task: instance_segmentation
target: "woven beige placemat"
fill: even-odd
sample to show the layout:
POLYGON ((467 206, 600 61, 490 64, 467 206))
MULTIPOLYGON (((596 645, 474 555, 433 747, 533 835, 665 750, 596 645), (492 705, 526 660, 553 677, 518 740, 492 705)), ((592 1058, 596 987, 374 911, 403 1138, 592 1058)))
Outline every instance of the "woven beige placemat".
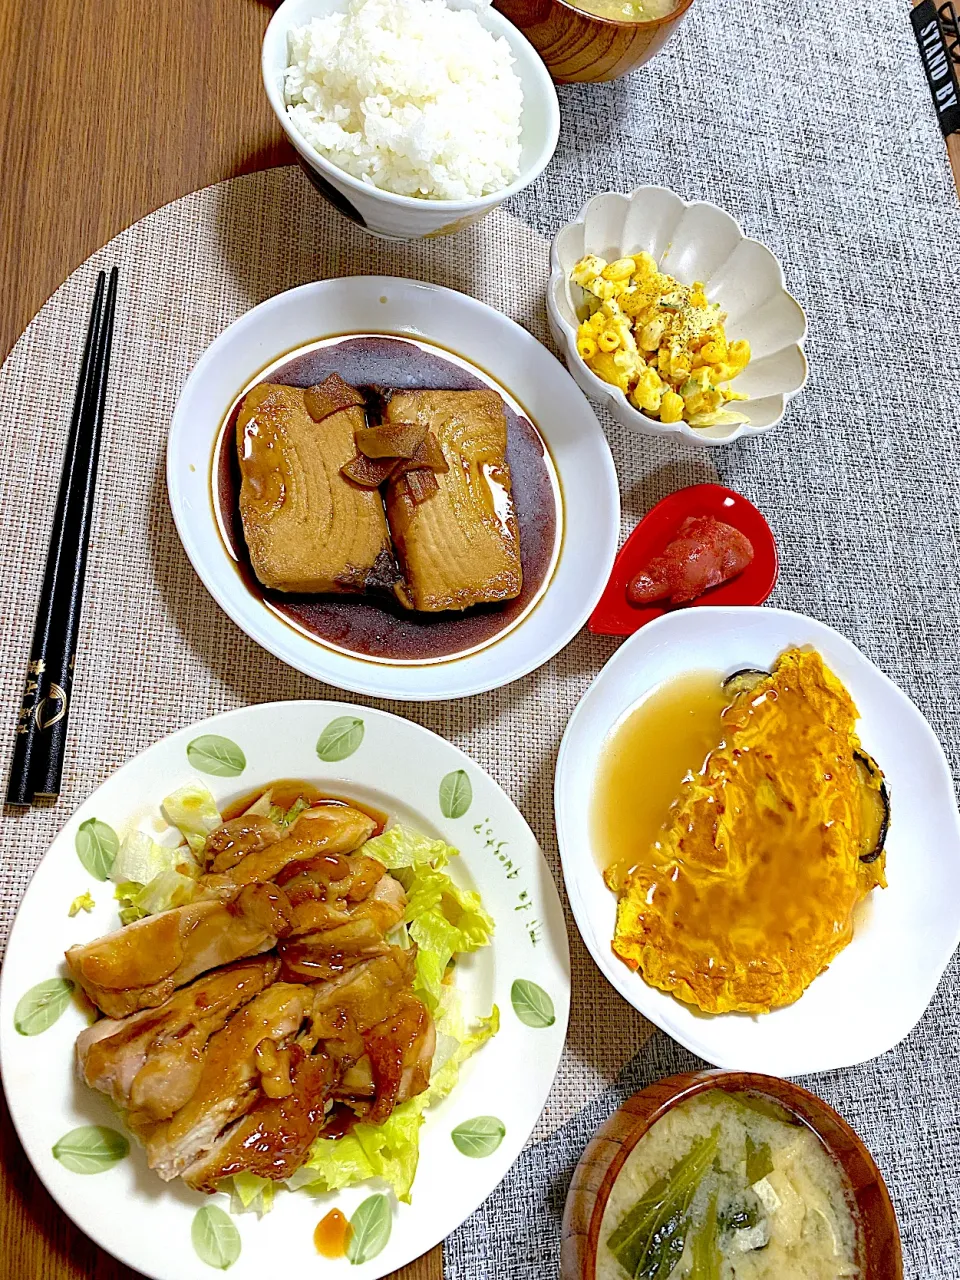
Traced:
MULTIPOLYGON (((0 674, 0 706, 8 708, 2 748, 9 759, 70 406, 95 273, 117 262, 121 281, 113 371, 92 538, 63 792, 56 807, 5 813, 0 821, 0 944, 5 943, 12 917, 37 862, 72 809, 116 768, 164 735, 208 715, 258 701, 344 696, 288 668, 249 640, 220 610, 200 583, 179 544, 166 498, 164 456, 168 426, 182 382, 205 347, 238 315, 275 293, 320 277, 391 273, 457 288, 506 313, 550 345, 543 299, 549 264, 549 242, 502 210, 453 238, 397 245, 374 240, 328 209, 296 168, 265 171, 212 186, 166 206, 120 234, 68 279, 32 321, 0 371, 8 462, 0 472, 0 508, 6 517, 0 572, 4 660, 0 674)), ((552 807, 553 768, 564 725, 577 701, 617 644, 582 633, 541 671, 493 693, 446 704, 373 703, 417 721, 463 748, 496 778, 529 820, 560 883, 552 807)), ((642 1045, 649 1028, 601 978, 568 915, 574 997, 568 1043, 556 1083, 533 1140, 550 1133, 599 1092, 642 1045)), ((633 436, 604 419, 621 478, 625 533, 654 501, 678 486, 716 477, 704 456, 670 443, 633 436)))

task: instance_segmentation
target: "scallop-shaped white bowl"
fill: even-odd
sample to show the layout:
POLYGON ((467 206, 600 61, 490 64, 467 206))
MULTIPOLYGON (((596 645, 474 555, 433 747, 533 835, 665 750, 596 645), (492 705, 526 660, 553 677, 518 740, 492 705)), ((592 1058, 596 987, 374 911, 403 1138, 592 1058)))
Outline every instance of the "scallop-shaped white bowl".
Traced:
POLYGON ((802 388, 808 373, 803 347, 807 325, 802 307, 786 290, 781 265, 768 248, 745 235, 735 219, 710 202, 687 202, 666 188, 645 185, 629 195, 606 191, 591 198, 572 222, 563 227, 553 241, 547 305, 552 331, 575 381, 588 396, 606 407, 623 427, 647 434, 680 435, 703 445, 720 445, 770 430, 782 420, 787 401, 802 388), (749 421, 697 429, 684 422, 662 423, 631 406, 624 393, 596 376, 576 352, 576 333, 584 296, 570 280, 571 269, 587 253, 611 259, 648 251, 664 271, 686 285, 702 280, 708 298, 719 303, 727 314, 726 331, 729 340, 748 339, 752 360, 736 380, 735 387, 750 398, 735 405, 749 421))

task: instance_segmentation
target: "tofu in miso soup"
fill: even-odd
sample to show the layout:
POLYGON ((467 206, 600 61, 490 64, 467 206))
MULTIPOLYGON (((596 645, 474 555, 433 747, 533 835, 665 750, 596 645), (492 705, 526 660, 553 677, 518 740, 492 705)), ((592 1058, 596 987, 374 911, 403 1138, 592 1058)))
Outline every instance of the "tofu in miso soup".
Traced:
POLYGON ((759 1094, 713 1089, 692 1097, 669 1110, 637 1143, 616 1179, 604 1211, 597 1257, 596 1280, 657 1276, 658 1280, 838 1280, 860 1276, 859 1245, 851 1192, 844 1175, 815 1132, 769 1098, 759 1094))

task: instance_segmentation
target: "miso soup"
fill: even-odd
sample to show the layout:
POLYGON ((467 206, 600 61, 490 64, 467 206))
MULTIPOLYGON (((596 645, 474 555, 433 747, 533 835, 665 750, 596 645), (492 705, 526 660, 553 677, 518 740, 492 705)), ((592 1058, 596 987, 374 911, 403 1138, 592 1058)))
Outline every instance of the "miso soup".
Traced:
POLYGON ((672 1107, 638 1142, 615 1181, 603 1215, 597 1258, 596 1280, 656 1275, 664 1280, 831 1280, 859 1276, 857 1227, 852 1210, 852 1195, 841 1170, 813 1129, 763 1095, 713 1089, 672 1107))

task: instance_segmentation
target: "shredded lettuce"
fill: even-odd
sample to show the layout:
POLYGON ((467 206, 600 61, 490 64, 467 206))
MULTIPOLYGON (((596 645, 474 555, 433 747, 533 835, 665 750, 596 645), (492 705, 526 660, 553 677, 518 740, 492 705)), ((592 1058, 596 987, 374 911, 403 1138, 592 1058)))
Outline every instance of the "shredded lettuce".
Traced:
POLYGON ((445 866, 451 857, 460 855, 458 850, 445 844, 444 840, 432 840, 401 826, 395 826, 379 836, 369 840, 363 845, 363 853, 379 859, 390 870, 428 864, 437 870, 445 866))
POLYGON ((194 853, 198 854, 204 847, 208 835, 222 824, 222 818, 213 795, 203 784, 196 780, 178 789, 162 801, 161 810, 167 822, 179 830, 194 853))
POLYGON ((278 825, 285 828, 292 826, 303 811, 309 808, 308 801, 299 795, 286 810, 275 804, 271 804, 267 816, 278 825))
POLYGON ((193 877, 183 874, 175 868, 170 868, 155 877, 142 888, 135 898, 134 902, 147 916, 188 904, 196 895, 197 884, 193 877))
POLYGON ((287 810, 273 802, 273 788, 267 788, 250 807, 244 811, 244 816, 251 815, 256 815, 268 818, 282 827, 288 827, 292 825, 304 810, 310 807, 309 802, 302 796, 298 796, 287 810))
POLYGON ((272 789, 267 789, 258 797, 256 801, 243 811, 243 816, 254 815, 266 817, 270 815, 271 809, 278 807, 272 804, 272 789))
POLYGON ((398 825, 363 845, 363 851, 383 862, 405 888, 408 901, 404 919, 409 939, 418 945, 416 993, 433 1012, 437 1009, 448 966, 457 953, 472 951, 489 944, 494 926, 477 893, 459 889, 442 869, 459 852, 441 840, 433 840, 398 825))
POLYGON ((119 913, 121 924, 125 926, 137 920, 145 917, 146 913, 134 904, 136 897, 144 887, 137 882, 123 882, 117 886, 114 897, 120 906, 119 913))
POLYGON ((468 1031, 465 1026, 459 996, 455 989, 448 988, 444 993, 445 1005, 436 1020, 438 1045, 434 1060, 428 1093, 431 1104, 448 1096, 458 1083, 461 1065, 500 1030, 499 1006, 493 1005, 489 1016, 478 1020, 468 1031))
POLYGON ((122 842, 111 872, 111 879, 118 885, 114 896, 121 905, 120 918, 124 925, 146 916, 189 903, 196 896, 198 879, 201 869, 191 850, 183 844, 174 848, 160 845, 144 832, 137 830, 128 834, 122 842))
POLYGON ((426 1096, 422 1094, 401 1104, 382 1125, 357 1124, 348 1134, 336 1139, 319 1138, 314 1144, 309 1160, 300 1172, 299 1185, 315 1194, 336 1190, 375 1178, 380 1178, 391 1186, 400 1200, 408 1203, 419 1155, 419 1133, 426 1096))
POLYGON ((147 834, 135 829, 123 838, 109 875, 115 884, 135 882, 142 886, 173 864, 174 850, 160 845, 147 834))
POLYGON ((172 868, 160 873, 145 885, 135 881, 124 882, 117 886, 115 897, 120 906, 119 916, 122 924, 126 925, 150 915, 185 905, 194 900, 197 894, 197 883, 191 876, 181 874, 178 870, 172 868))
POLYGON ((221 1189, 225 1190, 229 1187, 231 1197, 230 1214, 255 1212, 259 1218, 272 1209, 277 1185, 274 1181, 262 1178, 250 1172, 243 1171, 233 1175, 227 1184, 221 1183, 221 1189))
POLYGON ((95 907, 95 902, 89 890, 74 898, 68 910, 68 916, 71 918, 75 917, 81 910, 88 913, 93 911, 95 907))
POLYGON ((417 944, 417 993, 433 1012, 437 1009, 449 964, 456 954, 474 951, 489 944, 494 926, 477 893, 459 889, 445 873, 425 864, 395 873, 404 885, 408 900, 404 918, 410 939, 417 944))

